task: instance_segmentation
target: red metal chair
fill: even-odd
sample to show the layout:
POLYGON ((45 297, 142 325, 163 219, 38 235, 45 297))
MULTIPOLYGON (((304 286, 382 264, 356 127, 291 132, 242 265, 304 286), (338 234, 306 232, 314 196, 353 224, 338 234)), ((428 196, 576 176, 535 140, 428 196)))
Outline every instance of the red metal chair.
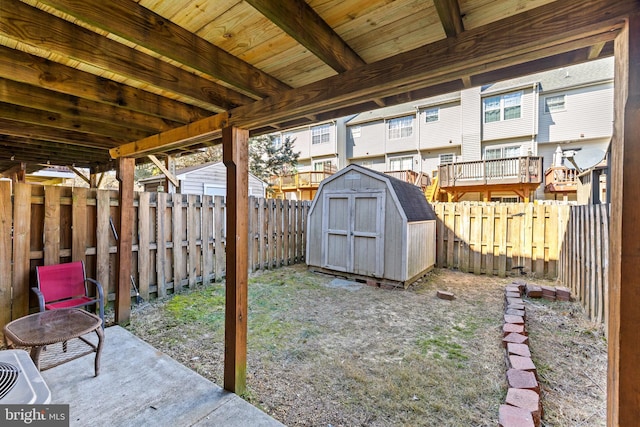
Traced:
POLYGON ((102 320, 102 326, 104 329, 104 300, 103 289, 100 283, 95 280, 86 277, 84 264, 81 260, 75 262, 44 266, 36 266, 36 272, 38 287, 31 288, 38 298, 40 311, 50 310, 63 308, 84 307, 97 304, 99 308, 99 316, 102 320), (87 283, 91 283, 95 286, 97 293, 96 297, 89 296, 87 289, 87 283))

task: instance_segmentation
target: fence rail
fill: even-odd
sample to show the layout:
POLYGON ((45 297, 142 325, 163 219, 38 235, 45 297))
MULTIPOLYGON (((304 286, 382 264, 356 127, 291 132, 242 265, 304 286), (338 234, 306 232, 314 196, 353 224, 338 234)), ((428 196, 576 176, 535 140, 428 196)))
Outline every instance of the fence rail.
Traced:
POLYGON ((543 278, 556 279, 558 270, 558 259, 562 236, 569 213, 569 205, 550 205, 527 203, 508 203, 504 204, 463 202, 461 203, 438 203, 434 205, 438 221, 437 228, 436 261, 438 267, 458 268, 462 271, 483 274, 504 276, 521 271, 543 278))
MULTIPOLYGON (((117 240, 113 231, 118 229, 119 208, 117 191, 23 184, 12 184, 7 181, 0 181, 0 328, 9 321, 27 314, 37 303, 30 299, 30 287, 35 286, 35 266, 83 259, 88 275, 101 281, 109 300, 115 299, 117 240)), ((225 206, 223 197, 158 193, 135 193, 132 272, 142 298, 159 297, 204 283, 220 280, 225 275, 225 206)), ((249 201, 249 270, 266 269, 304 261, 306 218, 310 202, 259 199, 251 197, 249 201)))
MULTIPOLYGON (((436 262, 438 267, 456 268, 471 273, 505 276, 522 270, 537 277, 560 280, 581 301, 591 319, 598 322, 607 321, 609 205, 577 206, 522 203, 507 204, 462 202, 458 203, 436 203, 434 207, 437 215, 436 262)), ((0 327, 9 321, 27 314, 37 303, 31 299, 29 288, 35 285, 34 266, 77 260, 85 261, 88 275, 101 281, 110 300, 115 296, 117 242, 111 224, 117 229, 119 214, 117 191, 21 184, 12 185, 6 181, 0 181, 0 327)), ((156 193, 135 193, 132 275, 143 298, 158 297, 221 279, 225 273, 225 205, 222 197, 156 193)), ((248 266, 251 271, 273 268, 304 261, 307 217, 310 202, 249 198, 248 266)))
POLYGON ((559 281, 571 289, 573 295, 580 300, 589 318, 593 321, 606 324, 608 317, 608 297, 609 285, 608 281, 609 265, 609 238, 610 204, 596 205, 572 206, 560 253, 560 260, 559 281))

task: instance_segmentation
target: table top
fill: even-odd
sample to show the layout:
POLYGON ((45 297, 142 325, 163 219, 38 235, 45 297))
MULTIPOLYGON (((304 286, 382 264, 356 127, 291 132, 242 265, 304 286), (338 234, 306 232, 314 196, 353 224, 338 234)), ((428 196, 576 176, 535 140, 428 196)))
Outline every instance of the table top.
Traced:
POLYGON ((4 326, 5 335, 18 345, 29 346, 42 346, 68 340, 79 337, 95 330, 101 326, 101 319, 97 316, 78 308, 49 310, 32 314, 16 319, 4 326))

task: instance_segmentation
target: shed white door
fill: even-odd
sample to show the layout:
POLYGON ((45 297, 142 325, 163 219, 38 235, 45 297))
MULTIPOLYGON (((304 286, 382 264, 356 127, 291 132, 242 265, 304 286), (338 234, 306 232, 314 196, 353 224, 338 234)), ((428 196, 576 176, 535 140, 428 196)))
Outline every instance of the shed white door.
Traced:
POLYGON ((322 241, 323 266, 329 269, 368 276, 382 277, 384 270, 384 192, 372 192, 359 194, 325 193, 323 203, 324 213, 323 218, 322 241))

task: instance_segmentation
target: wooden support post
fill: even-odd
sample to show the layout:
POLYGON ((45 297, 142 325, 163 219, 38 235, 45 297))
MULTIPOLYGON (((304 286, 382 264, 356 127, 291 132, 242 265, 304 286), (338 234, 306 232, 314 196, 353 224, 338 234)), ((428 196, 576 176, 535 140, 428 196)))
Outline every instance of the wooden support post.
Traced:
POLYGON ((232 127, 227 127, 222 130, 223 150, 223 158, 227 171, 227 210, 226 287, 225 335, 224 382, 224 388, 237 394, 244 394, 246 387, 247 328, 248 234, 248 131, 232 127))
POLYGON ((614 112, 614 128, 612 141, 611 184, 611 212, 610 237, 608 347, 607 425, 612 426, 636 425, 640 416, 640 351, 637 344, 638 329, 640 325, 640 280, 637 275, 640 262, 640 219, 637 214, 640 209, 640 188, 637 184, 640 168, 640 113, 640 13, 630 16, 625 26, 615 41, 614 112))
POLYGON ((177 179, 175 177, 176 173, 175 158, 172 156, 167 156, 165 160, 165 167, 168 172, 166 175, 165 184, 165 192, 173 194, 179 192, 178 184, 176 184, 177 179))
POLYGON ((117 261, 118 269, 118 280, 116 288, 115 313, 115 322, 120 325, 127 325, 130 319, 131 299, 131 290, 132 248, 132 238, 134 214, 133 203, 133 192, 135 159, 131 158, 119 158, 117 176, 120 192, 119 197, 120 217, 117 261))

